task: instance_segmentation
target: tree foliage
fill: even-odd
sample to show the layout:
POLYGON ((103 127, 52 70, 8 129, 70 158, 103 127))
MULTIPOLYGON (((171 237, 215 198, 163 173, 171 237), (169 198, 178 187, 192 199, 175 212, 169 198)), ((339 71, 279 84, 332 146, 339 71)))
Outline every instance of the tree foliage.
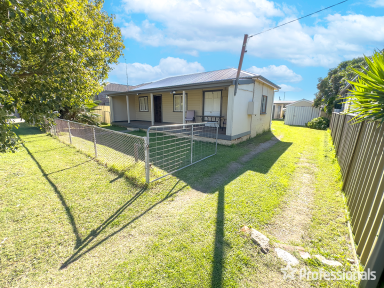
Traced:
POLYGON ((353 68, 354 72, 360 76, 356 82, 348 81, 355 89, 350 90, 350 94, 344 99, 351 101, 351 108, 350 112, 358 114, 353 118, 360 122, 366 120, 374 121, 381 120, 382 124, 384 121, 384 55, 379 52, 375 52, 371 59, 365 56, 365 64, 366 68, 362 66, 362 71, 353 68))
POLYGON ((0 114, 0 133, 5 136, 8 140, 0 139, 5 150, 12 149, 13 145, 8 145, 9 141, 11 126, 3 115, 14 112, 16 108, 22 118, 28 122, 44 125, 44 119, 54 117, 56 111, 60 111, 64 107, 80 107, 85 103, 89 103, 95 94, 100 92, 110 70, 110 64, 116 63, 124 48, 119 28, 114 26, 112 17, 102 10, 103 1, 70 0, 0 0, 0 101, 4 113, 0 114))
POLYGON ((342 101, 339 97, 341 91, 348 83, 347 81, 352 79, 356 74, 353 69, 359 68, 364 62, 364 58, 360 57, 352 60, 342 62, 335 68, 329 70, 328 75, 324 78, 319 78, 317 86, 318 91, 315 95, 314 106, 319 107, 324 106, 324 111, 331 115, 333 109, 336 105, 342 101))
POLYGON ((90 125, 94 125, 99 126, 100 122, 100 115, 94 112, 96 107, 100 104, 100 101, 94 101, 89 103, 81 105, 82 106, 68 107, 63 107, 63 108, 60 112, 60 118, 68 120, 73 121, 90 125))

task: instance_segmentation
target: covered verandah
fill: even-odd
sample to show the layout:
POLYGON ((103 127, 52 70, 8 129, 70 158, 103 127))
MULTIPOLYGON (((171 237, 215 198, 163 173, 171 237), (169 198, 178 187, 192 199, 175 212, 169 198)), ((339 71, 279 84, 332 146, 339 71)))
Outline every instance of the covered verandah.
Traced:
MULTIPOLYGON (((172 125, 182 125, 182 123, 159 122, 154 122, 152 126, 152 121, 150 121, 131 120, 129 124, 127 121, 118 121, 112 122, 112 125, 115 125, 129 128, 146 130, 150 127, 153 126, 172 125)), ((224 127, 219 127, 218 132, 218 139, 227 140, 231 140, 231 137, 226 135, 226 128, 224 127)), ((216 136, 211 134, 209 138, 215 138, 216 136)), ((195 123, 199 123, 201 122, 197 122, 195 123)))

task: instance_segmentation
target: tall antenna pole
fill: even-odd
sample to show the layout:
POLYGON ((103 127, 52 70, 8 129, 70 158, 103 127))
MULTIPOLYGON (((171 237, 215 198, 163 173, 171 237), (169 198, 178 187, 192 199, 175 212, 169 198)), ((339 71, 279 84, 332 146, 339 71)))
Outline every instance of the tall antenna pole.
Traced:
POLYGON ((244 55, 246 51, 246 46, 248 38, 248 34, 245 34, 244 37, 241 53, 238 69, 236 78, 234 94, 236 96, 237 91, 238 87, 239 78, 242 66, 244 55))
POLYGON ((126 59, 124 56, 126 67, 126 71, 127 83, 127 87, 129 90, 128 80, 129 80, 128 76, 127 63, 126 59))

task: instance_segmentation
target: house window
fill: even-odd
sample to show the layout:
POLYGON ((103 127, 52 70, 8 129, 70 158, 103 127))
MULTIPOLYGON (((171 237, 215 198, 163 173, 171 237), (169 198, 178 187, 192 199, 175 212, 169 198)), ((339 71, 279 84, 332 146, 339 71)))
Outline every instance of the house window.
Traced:
POLYGON ((262 94, 261 108, 261 112, 259 113, 263 114, 266 114, 267 108, 267 96, 263 95, 262 94))
POLYGON ((146 96, 141 96, 143 97, 139 97, 139 111, 142 112, 147 112, 148 110, 148 97, 146 96))
MULTIPOLYGON (((173 111, 176 112, 182 112, 183 110, 183 95, 181 94, 174 94, 173 97, 173 111)), ((187 100, 187 95, 185 97, 187 100)), ((187 110, 187 107, 184 109, 187 110)))

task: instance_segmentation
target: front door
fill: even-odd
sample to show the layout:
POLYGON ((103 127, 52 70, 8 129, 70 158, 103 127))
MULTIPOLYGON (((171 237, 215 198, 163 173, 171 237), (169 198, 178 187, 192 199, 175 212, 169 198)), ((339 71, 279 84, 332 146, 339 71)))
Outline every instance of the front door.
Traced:
POLYGON ((221 116, 221 91, 213 91, 211 92, 204 92, 204 116, 221 116))
POLYGON ((162 96, 155 96, 154 94, 154 121, 159 123, 162 122, 162 96))

